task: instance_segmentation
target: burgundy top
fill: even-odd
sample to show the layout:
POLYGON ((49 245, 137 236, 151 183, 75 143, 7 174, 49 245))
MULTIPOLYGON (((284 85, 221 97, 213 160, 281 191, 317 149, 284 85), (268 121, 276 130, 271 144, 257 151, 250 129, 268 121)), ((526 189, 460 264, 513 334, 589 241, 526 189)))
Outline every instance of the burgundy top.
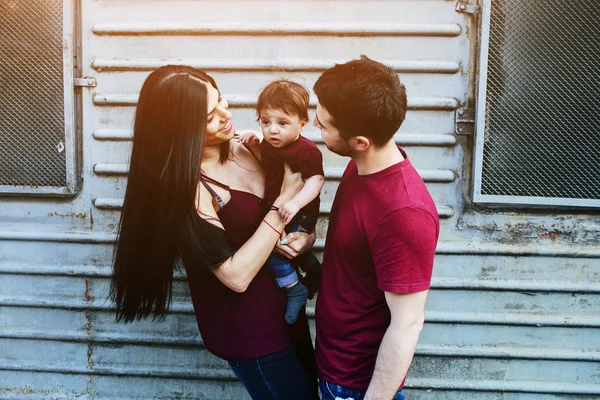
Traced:
MULTIPOLYGON (((294 342, 299 342, 310 336, 306 316, 303 311, 294 325, 287 325, 284 318, 286 305, 285 292, 277 288, 264 268, 257 274, 244 293, 237 293, 227 287, 208 269, 185 265, 193 304, 198 326, 206 348, 212 353, 224 359, 230 360, 254 358, 286 349, 294 342)), ((236 246, 241 246, 253 235, 264 217, 261 207, 261 199, 251 193, 230 189, 225 185, 220 185, 230 190, 231 200, 219 210, 218 215, 232 243, 236 246)))
POLYGON ((429 290, 436 245, 439 233, 439 220, 435 205, 424 183, 404 153, 405 160, 373 174, 359 175, 354 160, 349 163, 337 191, 331 212, 322 268, 322 283, 316 306, 316 358, 322 380, 365 392, 373 374, 379 346, 390 323, 390 313, 383 292, 410 293, 429 290))
MULTIPOLYGON (((314 142, 301 136, 296 141, 282 148, 275 148, 263 139, 260 146, 261 152, 261 160, 265 174, 265 204, 270 207, 279 195, 284 175, 284 163, 288 163, 293 172, 300 172, 304 180, 316 175, 324 175, 322 154, 314 142)), ((318 215, 320 202, 320 197, 318 196, 303 208, 302 212, 308 215, 318 215)))

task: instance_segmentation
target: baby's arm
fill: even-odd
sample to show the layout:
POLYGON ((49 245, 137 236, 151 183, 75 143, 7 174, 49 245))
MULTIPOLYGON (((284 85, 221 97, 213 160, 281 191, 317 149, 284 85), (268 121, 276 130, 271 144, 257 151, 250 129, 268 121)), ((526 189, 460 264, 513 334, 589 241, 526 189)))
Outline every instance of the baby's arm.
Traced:
POLYGON ((242 144, 252 155, 260 161, 262 160, 261 148, 260 144, 263 139, 262 135, 250 130, 245 130, 243 131, 237 131, 234 137, 238 143, 242 144))
POLYGON ((324 184, 324 175, 314 175, 307 180, 303 188, 290 200, 283 204, 279 211, 286 225, 290 222, 300 209, 304 207, 318 196, 324 184))

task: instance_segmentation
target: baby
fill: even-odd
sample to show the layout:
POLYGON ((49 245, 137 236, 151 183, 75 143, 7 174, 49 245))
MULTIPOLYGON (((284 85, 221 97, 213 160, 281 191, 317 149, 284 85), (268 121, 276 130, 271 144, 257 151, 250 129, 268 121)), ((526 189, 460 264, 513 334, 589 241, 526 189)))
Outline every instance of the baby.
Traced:
MULTIPOLYGON (((279 196, 284 174, 284 163, 287 163, 293 172, 300 172, 306 183, 299 193, 278 209, 286 224, 286 233, 299 231, 310 233, 314 232, 319 210, 320 199, 319 195, 324 183, 324 176, 321 152, 313 142, 300 135, 308 121, 309 92, 299 84, 285 80, 278 80, 267 85, 258 98, 257 115, 264 137, 262 141, 252 132, 246 133, 239 138, 240 142, 249 146, 261 161, 266 177, 265 202, 267 207, 271 207, 275 199, 279 196)), ((308 296, 308 289, 299 279, 297 273, 291 265, 290 260, 276 253, 272 253, 267 262, 278 287, 285 289, 288 298, 285 319, 289 325, 295 322, 299 312, 306 303, 308 296)), ((308 274, 306 279, 320 277, 320 262, 310 251, 298 257, 293 261, 308 274)))

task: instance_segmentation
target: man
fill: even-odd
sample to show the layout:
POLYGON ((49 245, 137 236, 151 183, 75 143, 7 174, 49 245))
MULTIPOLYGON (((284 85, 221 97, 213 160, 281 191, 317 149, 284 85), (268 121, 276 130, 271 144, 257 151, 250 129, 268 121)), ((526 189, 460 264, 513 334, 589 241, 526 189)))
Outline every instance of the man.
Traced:
POLYGON ((407 106, 405 89, 393 69, 361 55, 361 59, 335 66, 323 73, 314 86, 318 101, 314 125, 320 129, 325 145, 333 152, 351 158, 338 188, 332 208, 324 254, 322 284, 316 307, 316 354, 323 399, 387 400, 404 398, 401 391, 424 321, 424 308, 430 283, 435 249, 439 233, 439 220, 435 205, 424 183, 408 159, 406 153, 395 144, 394 135, 404 120, 407 106))

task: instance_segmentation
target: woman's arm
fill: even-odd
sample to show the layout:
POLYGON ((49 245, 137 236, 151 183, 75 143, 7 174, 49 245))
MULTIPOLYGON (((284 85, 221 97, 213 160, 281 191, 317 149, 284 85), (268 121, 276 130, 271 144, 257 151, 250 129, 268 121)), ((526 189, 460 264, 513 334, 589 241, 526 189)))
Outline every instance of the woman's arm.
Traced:
MULTIPOLYGON (((212 271, 220 281, 229 288, 239 293, 243 293, 262 267, 278 241, 285 225, 282 219, 276 211, 270 211, 266 216, 254 234, 235 254, 226 260, 220 266, 212 271)), ((276 199, 274 206, 279 207, 294 196, 302 187, 303 183, 299 173, 292 173, 287 164, 280 196, 276 199)), ((219 227, 223 228, 212 203, 212 198, 207 190, 202 191, 202 186, 200 196, 201 200, 200 207, 202 217, 219 227)))
POLYGON ((266 216, 264 220, 254 234, 233 256, 228 259, 212 272, 225 285, 236 292, 241 293, 245 291, 258 272, 262 267, 279 239, 280 235, 276 230, 281 232, 285 225, 281 217, 275 211, 271 211, 266 216))

